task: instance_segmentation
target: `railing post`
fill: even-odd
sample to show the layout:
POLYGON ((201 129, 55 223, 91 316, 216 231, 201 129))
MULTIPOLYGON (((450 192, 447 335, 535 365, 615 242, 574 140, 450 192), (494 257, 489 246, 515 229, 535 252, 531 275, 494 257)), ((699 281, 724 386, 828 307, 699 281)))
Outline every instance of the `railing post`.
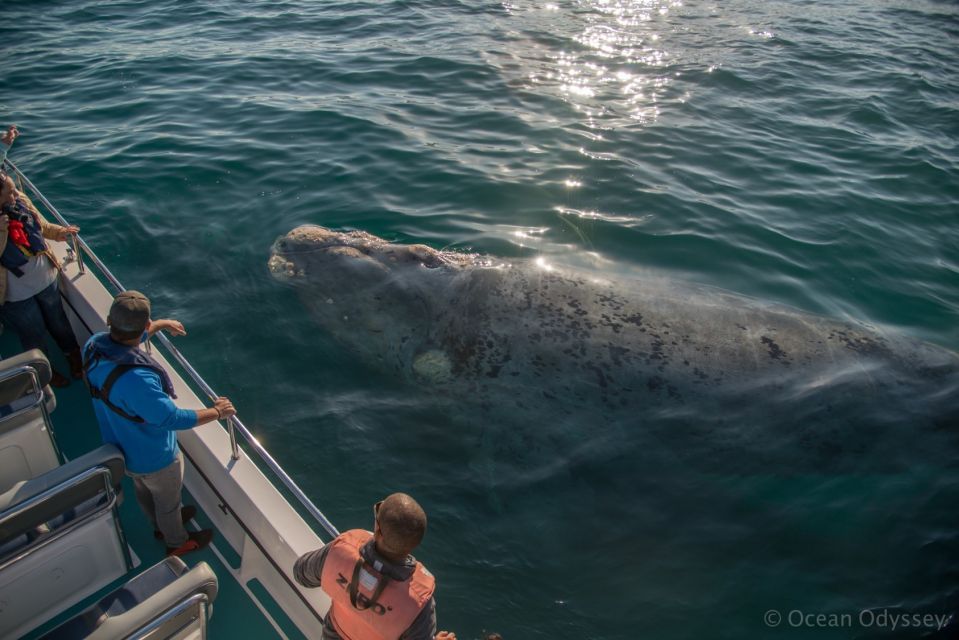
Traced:
POLYGON ((227 424, 231 447, 231 459, 235 461, 240 459, 239 451, 239 447, 236 435, 235 423, 233 417, 229 417, 227 420, 227 424))
POLYGON ((78 237, 76 233, 72 233, 70 236, 70 251, 75 255, 80 275, 85 274, 85 266, 83 261, 81 252, 78 245, 78 237))

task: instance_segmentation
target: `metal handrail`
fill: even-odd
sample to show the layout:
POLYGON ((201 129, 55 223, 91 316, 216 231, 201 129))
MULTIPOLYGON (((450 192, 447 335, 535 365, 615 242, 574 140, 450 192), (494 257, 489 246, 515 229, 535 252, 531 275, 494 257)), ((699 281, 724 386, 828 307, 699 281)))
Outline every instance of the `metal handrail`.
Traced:
MULTIPOLYGON (((329 535, 335 538, 340 534, 337 529, 313 503, 259 442, 238 417, 234 416, 226 420, 231 443, 231 457, 235 460, 239 459, 239 447, 236 436, 237 431, 242 435, 249 447, 257 453, 266 466, 270 469, 310 515, 318 522, 329 535)), ((154 335, 169 353, 180 365, 196 385, 207 395, 209 400, 214 401, 218 396, 209 385, 165 335, 158 333, 154 335)), ((75 242, 102 274, 114 287, 118 293, 126 289, 80 236, 75 233, 75 242)), ((5 162, 58 221, 65 226, 69 224, 60 213, 28 178, 27 178, 8 157, 5 162)), ((82 261, 78 252, 77 257, 82 267, 82 261)))

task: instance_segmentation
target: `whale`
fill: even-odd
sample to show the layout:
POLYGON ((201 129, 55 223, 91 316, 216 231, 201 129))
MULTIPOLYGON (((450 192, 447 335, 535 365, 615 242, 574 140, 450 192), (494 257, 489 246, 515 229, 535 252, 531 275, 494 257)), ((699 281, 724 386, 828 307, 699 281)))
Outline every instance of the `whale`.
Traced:
POLYGON ((274 241, 268 264, 272 276, 294 288, 311 316, 331 336, 364 363, 478 415, 486 422, 546 430, 578 424, 577 441, 605 429, 644 430, 683 452, 697 451, 707 458, 733 451, 788 461, 797 457, 838 460, 870 454, 890 464, 897 460, 910 465, 915 455, 948 457, 959 420, 959 355, 950 349, 861 322, 836 319, 706 286, 666 277, 612 277, 552 266, 538 259, 505 260, 479 254, 438 250, 426 245, 391 242, 360 230, 339 231, 316 225, 302 225, 274 241))

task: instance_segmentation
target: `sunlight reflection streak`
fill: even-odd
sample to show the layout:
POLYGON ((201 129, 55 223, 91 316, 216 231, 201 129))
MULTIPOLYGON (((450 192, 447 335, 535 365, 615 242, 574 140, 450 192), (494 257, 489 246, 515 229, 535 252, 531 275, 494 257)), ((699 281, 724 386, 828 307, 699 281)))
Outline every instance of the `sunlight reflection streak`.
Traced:
MULTIPOLYGON (((670 55, 663 44, 661 31, 668 25, 664 21, 672 9, 682 5, 678 0, 579 0, 574 6, 585 10, 580 14, 585 24, 573 41, 580 46, 550 54, 551 67, 530 74, 529 82, 556 87, 565 100, 586 113, 586 124, 591 128, 604 128, 603 120, 625 116, 642 124, 654 122, 659 114, 659 106, 676 74, 669 73, 670 55)), ((558 6, 551 2, 546 8, 557 12, 558 6)))

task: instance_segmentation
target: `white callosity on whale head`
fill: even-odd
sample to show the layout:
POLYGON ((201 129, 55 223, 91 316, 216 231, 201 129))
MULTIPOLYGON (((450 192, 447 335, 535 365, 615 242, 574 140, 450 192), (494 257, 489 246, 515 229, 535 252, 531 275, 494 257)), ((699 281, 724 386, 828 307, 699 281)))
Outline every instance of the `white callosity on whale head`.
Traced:
POLYGON ((293 262, 286 259, 279 255, 274 253, 269 260, 268 265, 271 274, 276 278, 282 280, 288 280, 297 277, 302 277, 304 274, 302 269, 298 270, 293 262))
MULTIPOLYGON (((331 265, 336 269, 366 270, 368 276, 374 277, 389 274, 396 268, 416 267, 430 269, 445 267, 455 268, 474 265, 479 257, 475 255, 437 250, 422 244, 409 245, 393 243, 363 231, 334 231, 318 225, 301 225, 275 241, 272 248, 272 254, 294 264, 294 272, 299 271, 306 262, 314 267, 324 264, 331 265)), ((282 262, 271 258, 270 270, 282 278, 290 271, 282 262)), ((307 268, 305 276, 314 277, 311 268, 307 268)), ((332 276, 333 272, 324 271, 323 276, 332 276)))

